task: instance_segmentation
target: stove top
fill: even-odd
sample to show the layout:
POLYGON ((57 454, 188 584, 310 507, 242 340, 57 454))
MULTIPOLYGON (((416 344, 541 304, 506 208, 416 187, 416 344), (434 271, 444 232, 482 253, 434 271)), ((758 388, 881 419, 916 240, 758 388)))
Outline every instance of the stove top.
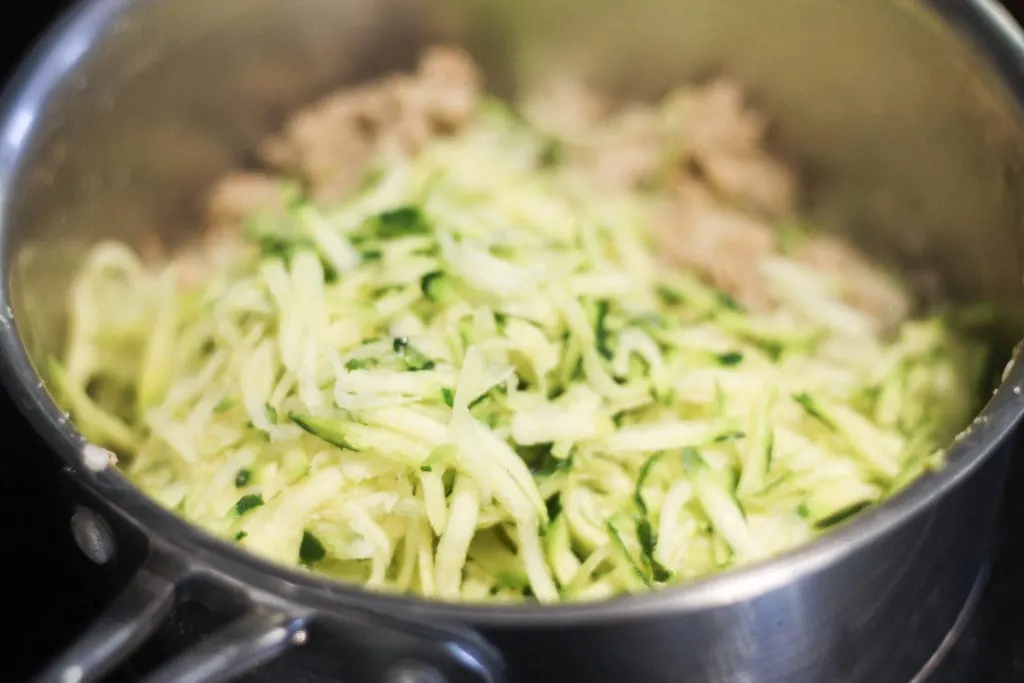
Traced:
MULTIPOLYGON (((103 609, 113 596, 100 579, 97 569, 74 547, 68 523, 70 511, 53 485, 59 470, 44 453, 46 446, 28 427, 5 395, 0 391, 0 436, 7 445, 3 450, 5 473, 0 479, 0 527, 4 537, 0 550, 0 626, 5 626, 1 650, 4 654, 5 680, 26 680, 69 642, 103 609)), ((1012 467, 1004 499, 998 545, 989 580, 975 612, 954 643, 936 679, 953 683, 1024 683, 1024 494, 1024 452, 1012 467)), ((0 75, 10 69, 39 33, 70 2, 58 0, 35 0, 13 35, 0 42, 0 75)), ((1024 0, 1006 1, 1009 10, 1024 19, 1024 0)), ((5 21, 7 31, 16 27, 5 21)))

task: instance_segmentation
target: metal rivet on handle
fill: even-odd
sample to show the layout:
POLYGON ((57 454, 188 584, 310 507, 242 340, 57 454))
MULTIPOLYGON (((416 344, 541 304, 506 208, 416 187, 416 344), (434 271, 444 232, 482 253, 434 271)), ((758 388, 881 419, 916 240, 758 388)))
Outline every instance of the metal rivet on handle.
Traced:
POLYGON ((441 672, 427 665, 412 661, 405 661, 390 667, 383 678, 383 683, 445 683, 445 679, 441 672))
POLYGON ((78 506, 71 518, 71 527, 74 540, 81 551, 92 561, 98 564, 105 564, 113 558, 115 551, 115 545, 113 533, 106 521, 90 509, 78 506))

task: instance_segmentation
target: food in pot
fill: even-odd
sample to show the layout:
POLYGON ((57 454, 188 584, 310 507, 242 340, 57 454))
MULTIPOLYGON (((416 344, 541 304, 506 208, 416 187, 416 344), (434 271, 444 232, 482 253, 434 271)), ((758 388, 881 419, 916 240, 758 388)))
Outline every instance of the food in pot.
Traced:
POLYGON ((746 106, 740 89, 728 80, 676 90, 656 104, 617 104, 567 80, 535 94, 516 111, 483 94, 475 66, 460 51, 438 48, 426 53, 417 71, 334 94, 300 112, 262 150, 264 171, 229 174, 212 191, 204 243, 163 263, 147 262, 125 244, 103 243, 93 249, 71 289, 67 354, 48 368, 51 389, 90 442, 117 452, 126 475, 153 498, 226 541, 273 560, 378 589, 449 600, 554 602, 599 599, 673 584, 778 554, 807 541, 942 463, 944 448, 971 417, 985 353, 946 313, 913 318, 910 297, 901 285, 849 244, 804 230, 796 217, 798 183, 792 171, 765 152, 765 120, 746 106))

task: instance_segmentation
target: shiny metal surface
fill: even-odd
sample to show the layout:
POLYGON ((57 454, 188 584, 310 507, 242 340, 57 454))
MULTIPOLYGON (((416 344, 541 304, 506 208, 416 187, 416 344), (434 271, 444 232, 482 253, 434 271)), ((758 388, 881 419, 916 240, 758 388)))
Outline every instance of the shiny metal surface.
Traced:
POLYGON ((571 0, 217 0, 97 0, 81 5, 34 55, 8 92, 0 125, 0 215, 3 285, 0 295, 0 375, 23 411, 90 491, 191 561, 238 583, 321 611, 321 626, 309 639, 352 638, 350 610, 433 625, 474 626, 502 651, 511 681, 657 681, 904 682, 918 673, 952 627, 985 563, 1008 451, 1002 445, 1021 415, 1024 370, 1015 368, 969 433, 953 450, 951 466, 819 542, 766 564, 652 595, 602 605, 531 608, 449 606, 368 594, 267 565, 216 542, 142 497, 114 471, 92 472, 83 466, 80 438, 52 404, 29 364, 60 348, 63 291, 84 247, 101 236, 139 241, 154 230, 177 241, 187 237, 196 216, 197 193, 227 168, 244 163, 257 138, 275 128, 288 110, 329 88, 409 65, 420 47, 437 37, 458 39, 475 51, 499 92, 514 96, 554 63, 575 68, 626 95, 652 95, 672 83, 721 69, 747 80, 759 102, 777 117, 776 145, 803 165, 814 190, 808 209, 826 228, 851 232, 864 246, 916 274, 923 289, 934 291, 937 272, 946 291, 957 298, 995 300, 1012 312, 1008 330, 1017 334, 1022 316, 1020 245, 1024 214, 1024 130, 1013 100, 1024 92, 1024 50, 1018 28, 987 0, 917 2, 906 0, 652 0, 575 2, 571 0), (973 50, 965 35, 986 48, 984 55, 973 50))
POLYGON ((265 662, 275 658, 294 644, 295 635, 303 632, 303 621, 283 614, 257 612, 242 617, 221 632, 200 642, 186 654, 147 676, 141 683, 218 683, 232 680, 257 668, 265 662))
POLYGON ((149 637, 173 608, 175 588, 174 582, 146 571, 140 571, 129 585, 76 643, 48 665, 34 680, 38 683, 94 683, 116 668, 121 650, 136 648, 149 637))

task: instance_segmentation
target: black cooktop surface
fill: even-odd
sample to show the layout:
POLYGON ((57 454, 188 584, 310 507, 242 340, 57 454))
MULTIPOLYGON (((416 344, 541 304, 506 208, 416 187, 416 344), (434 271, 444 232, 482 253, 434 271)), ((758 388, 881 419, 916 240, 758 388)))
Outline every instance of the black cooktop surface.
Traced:
MULTIPOLYGON (((112 597, 108 589, 102 588, 93 565, 73 546, 68 523, 70 512, 53 485, 58 473, 39 438, 33 435, 5 395, 0 392, 0 454, 4 467, 0 477, 0 609, 0 652, 4 656, 0 681, 25 681, 90 621, 112 597)), ((987 587, 977 611, 951 652, 954 673, 947 680, 969 683, 999 683, 1024 682, 1024 476, 1024 452, 1020 453, 1012 469, 1003 507, 998 550, 987 587)), ((22 5, 17 21, 8 12, 0 25, 0 75, 6 75, 45 25, 69 3, 56 0, 37 0, 22 5)), ((1018 17, 1024 16, 1024 0, 1006 3, 1018 17)))

